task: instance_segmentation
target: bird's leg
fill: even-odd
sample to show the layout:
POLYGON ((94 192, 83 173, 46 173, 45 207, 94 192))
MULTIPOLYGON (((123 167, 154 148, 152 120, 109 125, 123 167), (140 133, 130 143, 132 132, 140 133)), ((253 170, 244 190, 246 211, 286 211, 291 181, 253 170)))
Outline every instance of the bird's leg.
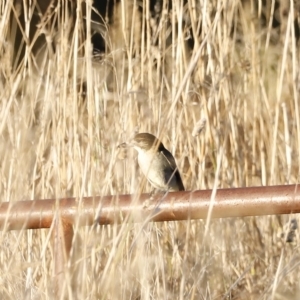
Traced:
POLYGON ((150 192, 149 197, 150 195, 150 200, 153 200, 155 195, 157 192, 157 190, 156 189, 152 189, 150 192))
POLYGON ((150 192, 149 196, 150 194, 150 199, 152 200, 155 198, 153 197, 159 194, 163 197, 168 193, 168 191, 164 191, 156 189, 154 189, 150 192))

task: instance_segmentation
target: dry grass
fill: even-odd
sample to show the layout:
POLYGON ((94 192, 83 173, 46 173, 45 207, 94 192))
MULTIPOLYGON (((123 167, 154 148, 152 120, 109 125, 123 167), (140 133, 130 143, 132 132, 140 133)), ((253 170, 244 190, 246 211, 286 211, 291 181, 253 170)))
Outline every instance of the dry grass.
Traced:
MULTIPOLYGON (((174 1, 173 10, 168 12, 164 1, 161 21, 156 25, 145 4, 142 15, 129 1, 124 1, 115 8, 114 23, 104 35, 109 49, 101 61, 92 58, 89 33, 86 42, 82 44, 82 23, 59 20, 62 24, 56 32, 46 21, 37 29, 37 36, 44 31, 48 41, 55 41, 55 52, 47 45, 33 58, 31 44, 27 42, 23 62, 17 70, 10 68, 14 63, 10 41, 14 40, 14 28, 7 23, 12 6, 3 4, 0 8, 0 43, 1 101, 0 105, 1 201, 12 201, 43 198, 135 193, 142 179, 136 165, 134 152, 124 162, 117 159, 117 145, 125 140, 135 131, 147 131, 160 136, 166 146, 175 155, 187 189, 208 189, 217 184, 218 188, 297 183, 299 174, 300 149, 299 92, 299 52, 294 32, 292 6, 286 20, 286 31, 279 33, 271 27, 267 19, 267 26, 262 26, 256 9, 240 1, 203 1, 191 1, 185 6, 179 1, 174 1), (194 125, 202 118, 206 118, 206 130, 196 137, 192 135, 194 125), (195 35, 195 44, 192 52, 187 45, 188 31, 183 29, 183 19, 195 35), (87 82, 85 96, 80 92, 81 80, 87 82)), ((285 224, 294 216, 266 217, 212 220, 205 237, 205 220, 142 225, 133 224, 77 229, 72 261, 66 270, 66 290, 69 299, 299 299, 300 291, 298 232, 293 243, 287 244, 281 234, 286 234, 285 224)), ((49 242, 50 230, 1 233, 0 255, 1 275, 0 296, 4 299, 52 299, 52 250, 49 242)), ((90 22, 88 5, 86 19, 82 22, 90 22)))

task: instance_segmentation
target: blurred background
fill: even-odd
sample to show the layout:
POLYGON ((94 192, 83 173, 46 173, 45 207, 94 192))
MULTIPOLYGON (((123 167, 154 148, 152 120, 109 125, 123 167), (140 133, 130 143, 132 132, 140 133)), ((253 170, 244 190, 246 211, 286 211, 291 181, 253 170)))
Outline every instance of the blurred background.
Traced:
MULTIPOLYGON (((149 132, 159 137, 175 158, 187 190, 256 186, 298 183, 300 158, 299 71, 300 1, 275 1, 139 0, 74 1, 60 0, 37 1, 5 0, 0 3, 0 187, 1 201, 125 194, 152 190, 140 173, 133 150, 121 156, 116 147, 137 132, 149 132), (194 127, 203 124, 201 132, 194 127)), ((69 299, 299 299, 300 291, 298 215, 237 218, 213 220, 208 224, 203 220, 152 224, 127 224, 88 228, 75 228, 76 234, 73 244, 72 259, 66 269, 66 294, 69 299), (203 236, 207 224, 209 235, 203 236), (292 225, 294 234, 288 235, 292 225)), ((4 299, 52 299, 53 259, 49 230, 1 232, 0 255, 1 274, 0 296, 4 299)))

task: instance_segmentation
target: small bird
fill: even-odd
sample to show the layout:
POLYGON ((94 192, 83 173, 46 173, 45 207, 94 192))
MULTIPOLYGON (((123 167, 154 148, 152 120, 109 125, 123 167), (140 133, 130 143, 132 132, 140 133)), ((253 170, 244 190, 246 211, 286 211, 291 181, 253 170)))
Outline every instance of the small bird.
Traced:
POLYGON ((129 147, 133 147, 137 150, 138 154, 138 163, 144 175, 154 188, 160 191, 185 191, 184 186, 174 158, 172 154, 166 149, 160 140, 159 140, 153 135, 149 133, 137 133, 132 139, 129 143, 124 143, 118 146, 121 148, 129 147))

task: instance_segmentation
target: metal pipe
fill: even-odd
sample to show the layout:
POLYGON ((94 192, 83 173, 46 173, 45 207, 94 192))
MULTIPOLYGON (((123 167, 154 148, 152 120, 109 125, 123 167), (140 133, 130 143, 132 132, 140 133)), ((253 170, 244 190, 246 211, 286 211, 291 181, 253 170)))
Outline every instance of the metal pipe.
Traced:
POLYGON ((67 290, 66 285, 67 287, 67 280, 66 276, 68 268, 68 263, 70 256, 72 246, 72 242, 74 234, 73 228, 72 224, 66 223, 61 217, 56 217, 54 221, 53 227, 52 236, 54 263, 53 271, 54 279, 54 294, 56 297, 56 299, 61 299, 63 294, 64 296, 67 290))
POLYGON ((12 202, 1 202, 0 207, 0 230, 8 230, 50 228, 55 214, 59 213, 64 222, 73 225, 76 221, 80 225, 92 225, 96 223, 100 225, 118 223, 126 221, 135 222, 140 222, 148 219, 155 222, 194 219, 203 219, 207 218, 209 206, 213 199, 212 218, 238 217, 296 213, 300 212, 300 190, 297 185, 284 185, 280 186, 258 187, 223 189, 217 190, 216 197, 212 199, 212 190, 203 190, 187 192, 173 192, 166 195, 158 194, 150 201, 149 194, 135 195, 122 195, 98 197, 88 197, 80 199, 73 198, 24 201, 12 202))

